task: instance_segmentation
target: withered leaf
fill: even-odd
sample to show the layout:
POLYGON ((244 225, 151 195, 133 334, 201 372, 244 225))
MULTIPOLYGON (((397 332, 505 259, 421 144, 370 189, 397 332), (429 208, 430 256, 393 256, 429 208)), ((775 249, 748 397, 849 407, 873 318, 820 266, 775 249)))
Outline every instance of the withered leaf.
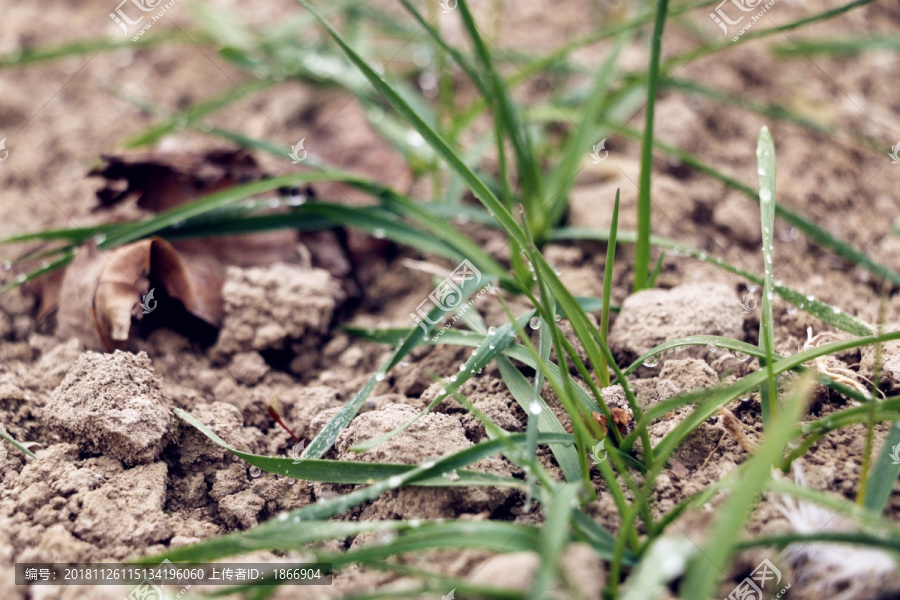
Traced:
POLYGON ((78 253, 66 272, 62 282, 59 312, 60 335, 74 335, 89 347, 109 351, 124 347, 129 337, 133 317, 139 319, 145 314, 140 305, 140 299, 150 291, 150 280, 158 281, 169 297, 181 301, 186 310, 212 324, 218 325, 221 319, 220 287, 206 286, 204 281, 191 273, 176 249, 162 238, 155 237, 123 246, 110 251, 100 250, 94 242, 87 245, 78 253))

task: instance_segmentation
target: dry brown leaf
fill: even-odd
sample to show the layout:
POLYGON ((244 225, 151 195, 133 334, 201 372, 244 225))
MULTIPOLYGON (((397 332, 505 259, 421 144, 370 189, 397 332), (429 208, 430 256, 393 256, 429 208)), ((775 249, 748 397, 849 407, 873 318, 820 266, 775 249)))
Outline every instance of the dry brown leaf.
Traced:
MULTIPOLYGON (((46 314, 58 303, 59 335, 75 335, 91 348, 110 350, 124 346, 132 332, 132 318, 141 319, 140 298, 151 290, 151 282, 169 297, 180 300, 187 312, 218 328, 223 320, 222 288, 227 265, 246 267, 298 261, 298 242, 308 247, 311 266, 324 268, 343 283, 343 299, 358 298, 365 282, 374 276, 373 258, 383 256, 392 246, 386 241, 338 228, 333 230, 304 233, 302 237, 292 230, 169 242, 157 237, 103 252, 93 243, 83 247, 59 281, 48 281, 35 287, 41 298, 41 314, 46 314)), ((243 150, 216 150, 204 153, 175 153, 143 152, 104 157, 104 164, 89 174, 104 178, 104 185, 97 193, 99 212, 129 201, 147 211, 161 212, 235 185, 267 177, 252 156, 243 150)))
MULTIPOLYGON (((179 300, 187 311, 217 326, 221 319, 220 285, 215 290, 190 274, 183 259, 172 245, 161 238, 155 237, 123 246, 110 251, 102 251, 93 243, 88 244, 78 253, 66 272, 62 283, 59 314, 60 334, 64 336, 74 335, 89 347, 109 351, 123 347, 129 338, 133 318, 141 319, 144 313, 140 305, 142 297, 150 291, 150 281, 158 282, 169 297, 179 300)), ((153 298, 148 298, 147 306, 155 306, 153 298)))

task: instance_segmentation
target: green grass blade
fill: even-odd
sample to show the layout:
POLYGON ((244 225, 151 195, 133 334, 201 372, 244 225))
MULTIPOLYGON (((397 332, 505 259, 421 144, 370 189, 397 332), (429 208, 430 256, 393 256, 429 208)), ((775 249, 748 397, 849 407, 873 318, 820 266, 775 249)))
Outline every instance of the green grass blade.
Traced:
POLYGON ((446 141, 419 116, 402 98, 344 39, 310 4, 307 0, 298 0, 320 23, 353 63, 404 119, 412 125, 432 148, 444 159, 451 170, 465 182, 475 196, 480 200, 513 240, 521 247, 526 247, 529 241, 512 215, 487 186, 460 158, 449 146, 446 141))
POLYGON ((27 456, 31 458, 36 458, 35 454, 22 444, 16 440, 6 432, 4 428, 0 424, 0 439, 4 440, 12 445, 21 452, 27 456))
MULTIPOLYGON (((427 318, 421 321, 421 326, 415 328, 377 373, 371 377, 367 383, 326 425, 301 455, 305 458, 320 458, 330 449, 339 434, 350 422, 356 415, 379 381, 383 380, 387 373, 392 369, 409 353, 431 335, 435 328, 442 318, 454 311, 456 307, 444 311, 440 306, 435 306, 429 313, 427 318)), ((460 285, 460 305, 476 291, 476 285, 481 282, 470 279, 460 285)))
MULTIPOLYGON (((776 204, 776 215, 805 234, 813 242, 843 258, 896 285, 900 285, 900 274, 870 258, 865 252, 858 250, 845 241, 841 239, 795 212, 782 205, 776 204)), ((758 199, 758 191, 733 178, 722 173, 691 154, 659 142, 655 142, 654 146, 669 156, 676 158, 684 164, 701 172, 715 179, 755 200, 758 199)), ((640 134, 635 130, 616 123, 607 123, 612 127, 616 127, 618 134, 631 139, 640 139, 640 134)))
MULTIPOLYGON (((785 286, 773 285, 774 292, 788 302, 838 329, 857 335, 872 335, 872 329, 869 325, 834 307, 827 305, 811 296, 806 296, 785 286)), ((710 256, 701 250, 686 246, 676 241, 652 235, 651 242, 656 246, 670 249, 679 254, 707 262, 744 278, 762 287, 764 278, 734 266, 719 258, 710 256)), ((605 230, 578 228, 563 228, 553 232, 551 239, 583 239, 605 241, 609 240, 609 232, 605 230)), ((617 234, 617 242, 636 243, 636 232, 619 230, 617 234)), ((776 204, 776 211, 780 208, 776 204)))
MULTIPOLYGON (((618 226, 618 221, 620 202, 620 190, 617 189, 614 204, 607 248, 606 260, 604 269, 603 290, 603 308, 601 313, 600 334, 604 343, 608 344, 610 317, 610 309, 612 285, 618 226)), ((607 387, 610 383, 609 369, 605 356, 601 356, 601 370, 599 374, 601 386, 607 387)))
POLYGON ((874 475, 869 480, 865 492, 864 507, 877 513, 883 513, 900 473, 900 423, 895 423, 891 428, 876 461, 872 471, 874 475))
POLYGON ((668 0, 658 0, 651 44, 650 64, 648 70, 647 99, 645 110, 645 123, 641 151, 641 167, 639 185, 638 216, 638 237, 635 250, 634 291, 639 291, 647 287, 647 279, 650 275, 651 219, 651 184, 654 116, 656 95, 658 88, 660 56, 663 32, 668 10, 668 0))
POLYGON ((610 84, 620 53, 625 41, 625 36, 619 36, 596 76, 582 113, 582 117, 575 132, 569 135, 565 143, 560 161, 549 175, 546 190, 548 196, 544 202, 546 207, 536 219, 533 228, 536 239, 541 240, 548 229, 557 225, 564 215, 568 205, 569 191, 574 183, 577 170, 582 161, 587 150, 596 140, 594 136, 604 103, 608 96, 610 84))
MULTIPOLYGON (((212 441, 250 464, 270 473, 291 478, 342 484, 367 484, 405 473, 416 467, 412 465, 309 459, 299 460, 295 459, 257 455, 240 451, 231 446, 190 413, 175 407, 174 412, 180 418, 194 427, 212 441)), ((450 479, 441 476, 416 481, 411 485, 443 487, 465 485, 485 485, 526 489, 521 480, 478 471, 458 470, 459 479, 450 479)))
POLYGON ((577 483, 569 483, 563 485, 544 506, 545 522, 541 530, 540 543, 538 549, 541 558, 540 565, 532 580, 527 597, 530 600, 541 600, 547 596, 555 578, 561 556, 569 537, 569 528, 570 517, 577 502, 577 498, 581 485, 577 483))
POLYGON ((536 206, 531 203, 540 201, 542 185, 539 166, 536 160, 530 137, 527 130, 516 111, 508 94, 507 88, 501 80, 495 69, 488 50, 465 0, 459 0, 458 6, 461 19, 465 29, 475 49, 475 53, 490 84, 490 95, 488 99, 492 102, 494 110, 508 133, 516 159, 517 173, 522 183, 522 195, 528 208, 532 211, 528 218, 534 218, 536 206))
MULTIPOLYGON (((506 386, 523 411, 527 412, 532 401, 538 401, 542 409, 537 418, 537 432, 565 433, 564 428, 540 395, 536 399, 532 400, 533 391, 527 380, 506 357, 501 355, 496 358, 498 368, 506 386)), ((564 444, 554 444, 550 447, 567 481, 577 481, 580 477, 580 471, 578 458, 573 446, 564 444)))
MULTIPOLYGON (((453 393, 477 372, 486 366, 503 352, 515 338, 515 332, 512 325, 508 324, 498 328, 494 333, 485 336, 484 340, 467 360, 458 374, 451 376, 450 381, 445 384, 443 389, 433 401, 421 412, 413 418, 390 432, 355 445, 351 449, 357 452, 364 452, 390 439, 405 430, 417 420, 429 412, 440 402, 449 395, 453 393)), ((526 319, 530 318, 530 313, 522 318, 526 319)))
POLYGON ((759 362, 767 369, 767 385, 761 387, 762 409, 763 423, 768 423, 775 414, 778 406, 777 383, 773 370, 774 350, 774 322, 772 304, 774 298, 773 279, 773 249, 776 196, 776 164, 774 143, 768 129, 764 126, 760 131, 756 153, 758 158, 759 194, 761 214, 762 244, 764 263, 764 277, 760 323, 759 344, 765 355, 759 362))
POLYGON ((772 469, 777 466, 789 441, 794 423, 802 417, 812 385, 812 376, 804 376, 797 384, 783 410, 773 416, 765 437, 758 449, 741 470, 741 476, 716 516, 702 554, 695 557, 691 562, 681 588, 681 597, 686 599, 709 598, 713 594, 716 584, 723 572, 727 572, 736 549, 735 544, 766 482, 771 476, 772 469))

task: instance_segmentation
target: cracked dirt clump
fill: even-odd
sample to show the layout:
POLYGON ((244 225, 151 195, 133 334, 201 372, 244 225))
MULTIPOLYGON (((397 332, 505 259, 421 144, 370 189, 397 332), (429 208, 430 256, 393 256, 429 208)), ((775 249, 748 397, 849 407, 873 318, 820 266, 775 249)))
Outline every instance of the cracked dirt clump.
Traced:
POLYGON ((157 459, 169 440, 174 426, 173 403, 145 352, 137 354, 117 351, 113 354, 86 352, 82 354, 61 383, 53 392, 44 410, 48 426, 65 441, 77 444, 83 453, 103 455, 120 460, 127 465, 149 463, 157 459))
MULTIPOLYGON (((621 359, 630 362, 649 350, 663 342, 692 335, 716 335, 742 340, 743 320, 742 310, 736 291, 727 285, 719 283, 689 283, 667 290, 654 289, 641 291, 626 298, 610 331, 609 342, 610 349, 621 359)), ((659 358, 665 361, 665 353, 659 358)))
POLYGON ((258 267, 248 268, 228 267, 223 290, 225 317, 215 350, 219 354, 230 355, 242 352, 285 348, 292 341, 310 336, 318 338, 327 332, 336 306, 343 294, 337 281, 326 270, 286 264, 277 264, 264 268, 258 267))

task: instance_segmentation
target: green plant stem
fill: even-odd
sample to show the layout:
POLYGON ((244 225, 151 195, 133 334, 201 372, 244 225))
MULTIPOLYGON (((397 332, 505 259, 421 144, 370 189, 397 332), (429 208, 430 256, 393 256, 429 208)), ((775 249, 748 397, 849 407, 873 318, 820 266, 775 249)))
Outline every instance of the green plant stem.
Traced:
POLYGON ((647 102, 645 112, 645 123, 641 153, 641 171, 640 175, 637 223, 638 237, 635 254, 634 291, 640 291, 646 287, 650 271, 651 200, 650 195, 655 104, 659 75, 659 67, 662 37, 668 9, 668 0, 659 0, 653 32, 648 80, 647 102))

